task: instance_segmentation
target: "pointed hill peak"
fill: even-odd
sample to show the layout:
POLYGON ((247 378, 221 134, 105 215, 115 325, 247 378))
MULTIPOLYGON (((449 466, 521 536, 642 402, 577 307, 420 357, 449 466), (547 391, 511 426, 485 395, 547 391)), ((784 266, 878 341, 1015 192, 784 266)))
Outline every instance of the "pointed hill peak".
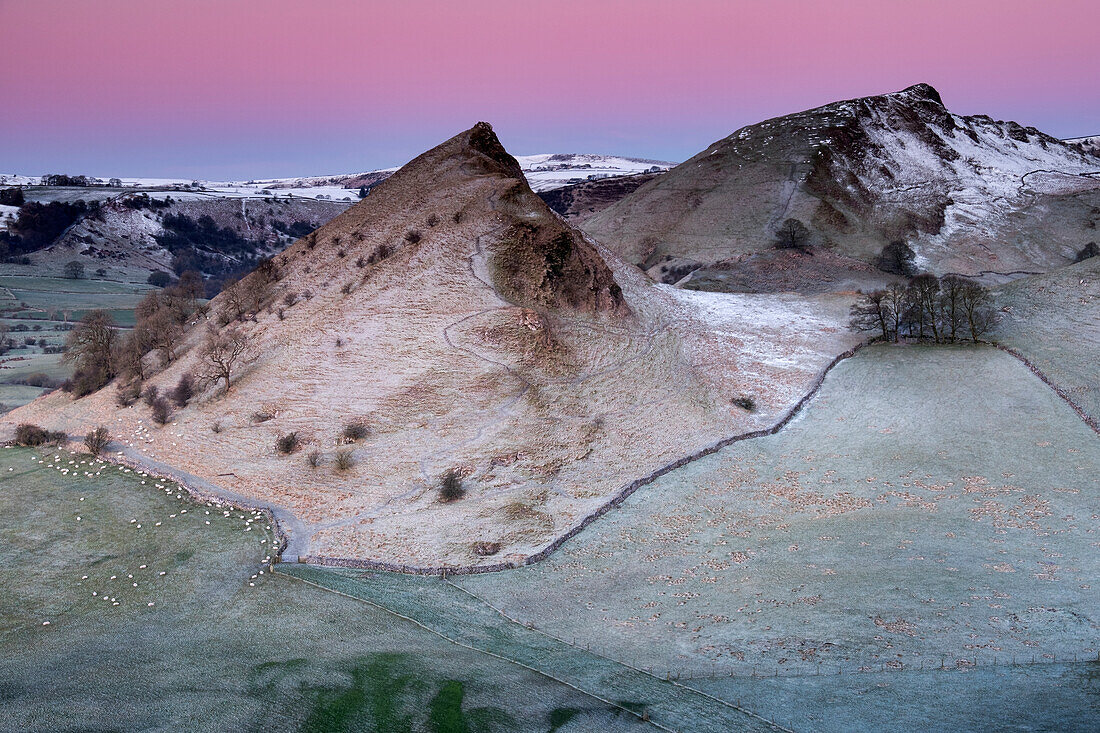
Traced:
POLYGON ((939 93, 932 85, 925 83, 919 83, 887 96, 898 97, 907 97, 907 98, 933 102, 941 106, 945 106, 939 93))

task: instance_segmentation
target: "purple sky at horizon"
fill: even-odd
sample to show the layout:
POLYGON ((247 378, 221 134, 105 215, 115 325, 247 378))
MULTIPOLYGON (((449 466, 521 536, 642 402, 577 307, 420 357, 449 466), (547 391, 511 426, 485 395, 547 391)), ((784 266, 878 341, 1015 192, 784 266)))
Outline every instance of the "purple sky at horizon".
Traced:
POLYGON ((0 172, 237 179, 353 172, 400 164, 480 120, 490 121, 511 153, 590 152, 682 161, 745 124, 847 98, 894 91, 918 82, 931 83, 954 112, 1016 120, 1062 138, 1100 133, 1100 48, 1092 41, 1100 22, 1100 4, 1092 0, 918 0, 755 1, 559 0, 535 3, 500 0, 407 0, 403 2, 265 0, 154 2, 135 0, 0 0, 0 45, 5 61, 0 92, 0 172))

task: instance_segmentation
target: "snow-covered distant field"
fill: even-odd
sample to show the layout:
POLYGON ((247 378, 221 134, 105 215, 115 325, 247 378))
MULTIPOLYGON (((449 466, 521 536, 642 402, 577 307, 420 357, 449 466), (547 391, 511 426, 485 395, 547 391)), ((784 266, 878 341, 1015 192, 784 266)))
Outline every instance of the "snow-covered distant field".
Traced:
MULTIPOLYGON (((122 189, 170 191, 173 198, 188 199, 216 197, 247 198, 291 197, 353 202, 358 200, 358 186, 344 187, 345 183, 369 174, 357 173, 292 178, 258 179, 243 181, 221 181, 169 178, 149 178, 119 177, 122 189)), ((667 161, 589 154, 536 154, 516 157, 534 191, 545 191, 582 181, 666 170, 676 164, 667 161)), ((0 174, 0 185, 40 185, 40 177, 13 174, 0 174)), ((398 168, 386 168, 368 172, 372 174, 391 174, 398 168)), ((105 185, 110 178, 96 179, 105 185)))
POLYGON ((665 161, 586 154, 540 154, 539 155, 516 156, 532 188, 536 192, 550 190, 581 181, 668 170, 676 164, 665 161))

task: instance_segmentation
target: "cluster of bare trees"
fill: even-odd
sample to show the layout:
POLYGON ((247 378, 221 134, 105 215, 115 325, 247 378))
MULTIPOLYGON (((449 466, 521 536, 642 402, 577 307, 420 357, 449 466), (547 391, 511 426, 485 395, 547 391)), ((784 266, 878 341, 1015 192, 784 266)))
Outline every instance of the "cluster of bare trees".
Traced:
POLYGON ((95 391, 107 384, 117 373, 119 341, 115 323, 109 313, 103 310, 93 310, 88 313, 67 336, 63 361, 73 365, 73 374, 63 387, 80 397, 95 391))
MULTIPOLYGON (((73 376, 65 387, 79 397, 98 391, 117 376, 128 386, 120 391, 121 404, 130 404, 143 392, 142 384, 151 374, 164 368, 176 360, 191 320, 204 308, 199 300, 203 292, 203 280, 197 273, 187 272, 176 284, 162 290, 149 293, 136 307, 136 326, 124 339, 108 312, 100 310, 90 312, 69 332, 64 359, 74 365, 73 376)), ((206 337, 197 350, 198 366, 195 375, 202 385, 224 385, 225 391, 230 391, 232 373, 247 357, 252 339, 238 327, 219 330, 211 325, 206 337)), ((262 269, 249 276, 246 286, 262 303, 259 295, 275 278, 269 270, 262 269)), ((186 373, 173 393, 177 406, 184 407, 194 392, 193 376, 186 373)), ((228 297, 226 307, 233 308, 236 302, 228 297)), ((167 412, 168 400, 162 400, 167 412)))
POLYGON ((930 339, 936 343, 951 343, 968 338, 975 342, 992 328, 994 320, 988 289, 968 278, 956 275, 949 275, 939 278, 929 273, 915 276, 907 285, 895 283, 884 289, 865 294, 852 308, 852 324, 861 330, 878 331, 882 339, 896 342, 903 338, 930 339))
POLYGON ((143 381, 148 375, 149 365, 146 358, 149 353, 154 351, 159 354, 161 367, 170 364, 176 358, 176 350, 184 335, 188 321, 197 312, 204 287, 202 279, 197 273, 190 271, 184 273, 177 284, 159 291, 150 292, 138 305, 135 311, 136 319, 135 328, 122 344, 118 358, 118 371, 127 377, 143 381))

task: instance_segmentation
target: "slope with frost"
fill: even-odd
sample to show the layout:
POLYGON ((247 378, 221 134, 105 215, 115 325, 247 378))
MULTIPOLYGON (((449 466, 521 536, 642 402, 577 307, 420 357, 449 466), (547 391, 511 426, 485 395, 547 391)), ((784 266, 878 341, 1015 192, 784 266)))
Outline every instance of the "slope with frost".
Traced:
POLYGON ((1100 135, 1066 139, 1065 142, 1078 145, 1087 152, 1096 155, 1100 155, 1100 135))
POLYGON ((991 338, 1021 353, 1074 401, 1096 425, 1100 422, 1100 257, 1092 257, 1079 263, 1047 273, 1017 280, 1000 286, 993 291, 998 318, 991 338))
MULTIPOLYGON (((530 190, 516 161, 503 150, 489 126, 481 123, 407 164, 364 200, 276 258, 280 274, 267 307, 238 326, 253 343, 228 395, 210 386, 164 428, 153 428, 146 406, 118 409, 113 385, 80 400, 54 393, 6 416, 5 423, 33 422, 79 434, 98 424, 108 425, 131 454, 169 464, 245 497, 281 507, 293 554, 426 565, 470 565, 522 561, 574 527, 633 480, 725 437, 771 425, 802 396, 830 360, 853 344, 845 299, 686 293, 655 284, 561 220, 530 190), (461 474, 465 498, 441 502, 439 480, 448 469, 461 474), (370 425, 369 437, 341 446, 341 428, 354 420, 370 425), (289 457, 275 451, 276 437, 296 430, 305 445, 289 457), (332 461, 342 446, 353 451, 355 466, 339 472, 332 461), (754 413, 732 403, 743 395, 756 400, 754 413), (319 450, 321 465, 311 469, 304 456, 319 450), (275 417, 260 423, 251 419, 259 410, 275 417)), ((197 347, 207 324, 193 327, 177 360, 150 382, 164 390, 187 371, 199 372, 197 347)), ((211 302, 211 322, 226 306, 224 294, 211 302)))
POLYGON ((920 84, 897 93, 839 102, 743 128, 585 221, 582 228, 627 258, 659 276, 723 263, 732 267, 773 246, 778 228, 787 219, 797 219, 810 230, 810 246, 833 248, 834 254, 873 264, 886 244, 901 239, 915 250, 915 267, 937 273, 955 272, 976 275, 986 272, 1041 271, 1071 262, 1100 209, 1100 182, 1087 174, 1100 172, 1100 157, 1035 130, 984 116, 960 116, 947 111, 933 87, 920 84))

